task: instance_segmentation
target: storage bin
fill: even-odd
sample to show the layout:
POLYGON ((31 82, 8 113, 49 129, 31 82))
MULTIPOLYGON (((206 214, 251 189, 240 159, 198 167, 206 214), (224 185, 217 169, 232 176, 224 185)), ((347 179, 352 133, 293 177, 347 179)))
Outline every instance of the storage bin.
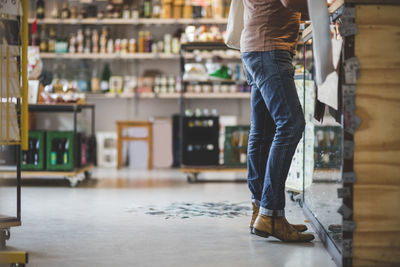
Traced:
POLYGON ((247 148, 250 126, 248 125, 241 125, 239 126, 226 126, 225 129, 224 157, 224 165, 229 166, 240 166, 247 167, 247 148))
POLYGON ((74 133, 69 131, 62 132, 56 131, 48 131, 46 137, 46 169, 50 171, 73 171, 76 165, 74 160, 76 160, 75 153, 76 146, 74 138, 74 133))
POLYGON ((46 133, 43 131, 30 131, 28 139, 28 151, 21 151, 21 170, 45 170, 46 166, 46 158, 45 147, 46 149, 45 137, 46 133))

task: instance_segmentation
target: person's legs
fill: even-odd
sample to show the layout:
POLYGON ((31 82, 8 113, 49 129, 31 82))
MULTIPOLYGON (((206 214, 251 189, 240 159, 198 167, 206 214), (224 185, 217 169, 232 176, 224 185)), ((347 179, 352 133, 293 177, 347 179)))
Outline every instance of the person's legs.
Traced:
POLYGON ((259 52, 243 53, 243 61, 256 87, 257 87, 276 126, 275 135, 270 150, 266 165, 266 172, 261 200, 261 214, 271 216, 274 214, 278 216, 284 216, 285 198, 284 188, 287 176, 293 155, 298 143, 301 138, 305 123, 302 110, 297 93, 293 78, 293 71, 292 58, 289 52, 285 51, 269 51, 267 52, 259 52))
POLYGON ((252 87, 251 96, 251 121, 249 138, 248 143, 248 152, 247 150, 248 157, 247 161, 248 169, 248 185, 251 192, 253 202, 256 207, 260 207, 261 198, 264 185, 264 180, 267 160, 270 148, 275 132, 275 126, 273 121, 266 106, 260 91, 257 87, 249 72, 244 68, 248 84, 252 87))

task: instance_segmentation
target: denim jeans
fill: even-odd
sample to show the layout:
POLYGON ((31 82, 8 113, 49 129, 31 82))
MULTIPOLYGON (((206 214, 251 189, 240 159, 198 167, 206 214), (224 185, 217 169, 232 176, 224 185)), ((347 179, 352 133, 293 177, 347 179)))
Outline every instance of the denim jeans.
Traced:
POLYGON ((247 81, 251 87, 251 123, 248 147, 248 185, 252 195, 253 203, 260 207, 260 213, 269 216, 284 216, 285 198, 285 183, 294 153, 304 131, 305 123, 303 112, 297 93, 294 81, 294 69, 292 63, 292 56, 289 51, 276 50, 263 52, 246 52, 241 55, 247 81))

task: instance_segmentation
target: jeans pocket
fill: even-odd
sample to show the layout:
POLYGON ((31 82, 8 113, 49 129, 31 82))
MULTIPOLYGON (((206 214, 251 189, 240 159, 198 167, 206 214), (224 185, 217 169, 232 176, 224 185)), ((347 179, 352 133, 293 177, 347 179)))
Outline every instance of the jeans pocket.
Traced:
POLYGON ((292 63, 292 56, 290 52, 289 51, 285 51, 278 50, 274 51, 274 60, 277 66, 279 72, 284 75, 289 75, 287 76, 293 77, 294 75, 294 67, 292 63))

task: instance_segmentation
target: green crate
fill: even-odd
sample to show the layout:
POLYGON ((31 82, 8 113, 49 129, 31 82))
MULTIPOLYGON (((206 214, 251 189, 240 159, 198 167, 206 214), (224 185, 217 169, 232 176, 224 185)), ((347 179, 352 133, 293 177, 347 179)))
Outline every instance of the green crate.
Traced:
POLYGON ((26 170, 40 171, 45 169, 45 146, 46 148, 45 139, 45 132, 41 131, 29 131, 28 144, 28 151, 21 151, 21 169, 25 171, 26 170))
POLYGON ((248 137, 250 129, 250 125, 240 125, 238 126, 226 126, 225 129, 224 155, 224 165, 228 166, 241 167, 247 167, 247 149, 248 137))
POLYGON ((46 137, 46 156, 47 170, 52 171, 70 171, 74 170, 75 166, 75 159, 74 155, 75 149, 75 140, 73 132, 66 131, 62 132, 58 131, 48 131, 46 137))

